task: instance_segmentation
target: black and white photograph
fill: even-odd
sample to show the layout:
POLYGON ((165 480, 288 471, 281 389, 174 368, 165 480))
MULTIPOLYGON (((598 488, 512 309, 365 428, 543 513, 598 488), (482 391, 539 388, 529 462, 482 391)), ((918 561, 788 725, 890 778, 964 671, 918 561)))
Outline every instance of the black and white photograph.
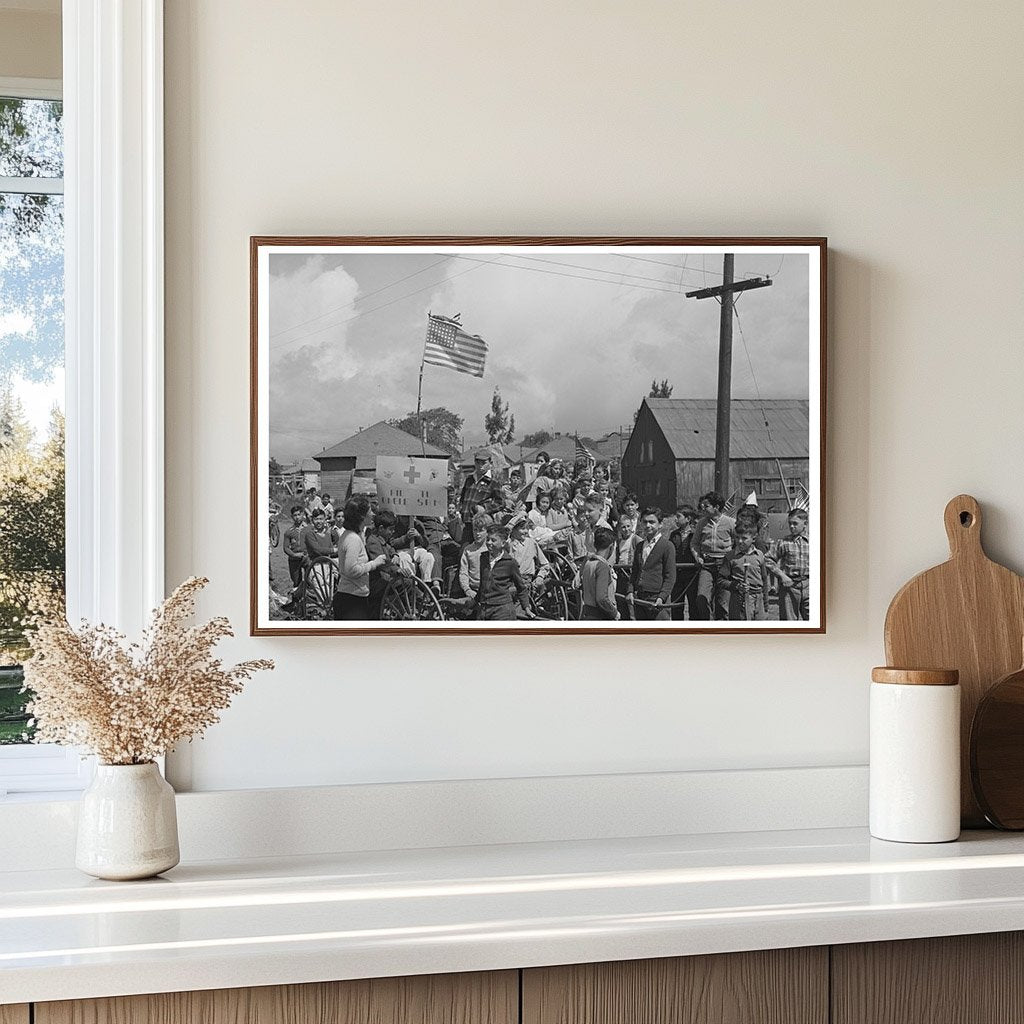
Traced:
POLYGON ((826 245, 823 239, 296 239, 252 238, 252 630, 254 634, 436 632, 823 632, 823 578, 824 294, 826 245))

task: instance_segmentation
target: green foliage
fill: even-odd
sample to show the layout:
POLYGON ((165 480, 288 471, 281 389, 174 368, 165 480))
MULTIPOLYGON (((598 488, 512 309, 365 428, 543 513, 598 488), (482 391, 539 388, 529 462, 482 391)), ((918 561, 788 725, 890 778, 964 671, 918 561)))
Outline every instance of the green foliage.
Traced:
POLYGON ((650 393, 648 397, 659 398, 670 398, 674 389, 667 379, 663 379, 660 383, 656 380, 652 380, 650 393))
POLYGON ((65 579, 65 538, 64 419, 58 412, 54 412, 49 436, 41 447, 35 446, 19 402, 8 391, 0 401, 0 535, 4 538, 0 550, 0 659, 7 662, 22 660, 29 652, 29 638, 25 625, 26 615, 38 609, 62 603, 65 579))
POLYGON ((13 667, 0 667, 0 745, 7 744, 21 743, 31 739, 35 727, 29 725, 29 715, 25 708, 26 696, 22 691, 23 675, 20 665, 13 667))
MULTIPOLYGON (((437 407, 422 411, 421 416, 426 428, 426 441, 451 453, 459 452, 461 445, 461 436, 464 420, 461 416, 443 407, 437 407)), ((389 419, 387 423, 415 436, 420 437, 420 429, 416 414, 413 410, 401 419, 389 419)))

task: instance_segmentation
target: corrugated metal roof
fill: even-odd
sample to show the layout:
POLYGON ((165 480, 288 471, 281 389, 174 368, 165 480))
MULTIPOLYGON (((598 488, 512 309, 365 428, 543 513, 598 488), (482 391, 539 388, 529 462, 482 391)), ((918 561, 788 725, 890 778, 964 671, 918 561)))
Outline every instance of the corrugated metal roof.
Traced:
MULTIPOLYGON (((810 443, 809 401, 805 399, 733 399, 731 406, 730 459, 808 458, 810 443), (765 424, 766 418, 770 426, 771 442, 765 424)), ((715 399, 646 398, 645 402, 661 429, 676 459, 715 459, 717 403, 715 399)))
POLYGON ((449 458, 449 453, 429 443, 423 448, 420 439, 381 420, 313 457, 320 463, 323 459, 356 457, 356 469, 376 469, 376 456, 395 456, 438 457, 449 458))

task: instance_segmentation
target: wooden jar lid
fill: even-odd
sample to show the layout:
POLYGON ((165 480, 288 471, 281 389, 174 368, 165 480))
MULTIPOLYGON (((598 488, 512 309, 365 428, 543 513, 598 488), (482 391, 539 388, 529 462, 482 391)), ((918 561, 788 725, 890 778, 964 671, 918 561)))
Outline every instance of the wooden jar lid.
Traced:
POLYGON ((959 672, 955 669, 926 668, 912 669, 905 669, 889 667, 874 667, 871 676, 873 682, 887 684, 916 685, 937 685, 942 686, 957 685, 959 681, 959 672))

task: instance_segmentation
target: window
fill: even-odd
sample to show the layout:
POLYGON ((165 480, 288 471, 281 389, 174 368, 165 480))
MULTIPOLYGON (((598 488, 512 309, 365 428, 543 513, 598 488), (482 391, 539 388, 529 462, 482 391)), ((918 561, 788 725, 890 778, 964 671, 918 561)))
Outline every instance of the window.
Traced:
MULTIPOLYGON (((60 119, 68 170, 63 197, 39 203, 38 196, 62 196, 60 172, 52 144, 30 167, 9 157, 0 185, 6 204, 33 202, 61 211, 65 232, 64 362, 66 395, 65 531, 48 537, 66 536, 65 589, 69 617, 109 623, 132 636, 140 635, 147 613, 164 597, 163 466, 163 94, 162 3, 158 0, 108 0, 104 4, 69 3, 62 31, 64 83, 0 78, 0 98, 63 102, 60 119)), ((92 761, 71 750, 37 744, 0 744, 0 793, 57 793, 83 788, 92 776, 92 761)), ((39 144, 36 137, 19 131, 7 149, 39 144)), ((9 254, 14 249, 9 225, 2 236, 9 254)), ((54 390, 62 370, 56 362, 51 370, 54 390)), ((10 349, 0 348, 0 366, 6 365, 10 349)), ((56 298, 48 310, 59 315, 61 303, 56 298)))
POLYGON ((34 97, 27 89, 9 96, 0 81, 0 747, 22 744, 32 738, 18 664, 29 652, 30 641, 24 630, 24 615, 43 601, 63 602, 65 575, 64 443, 64 232, 62 103, 45 84, 34 97))

